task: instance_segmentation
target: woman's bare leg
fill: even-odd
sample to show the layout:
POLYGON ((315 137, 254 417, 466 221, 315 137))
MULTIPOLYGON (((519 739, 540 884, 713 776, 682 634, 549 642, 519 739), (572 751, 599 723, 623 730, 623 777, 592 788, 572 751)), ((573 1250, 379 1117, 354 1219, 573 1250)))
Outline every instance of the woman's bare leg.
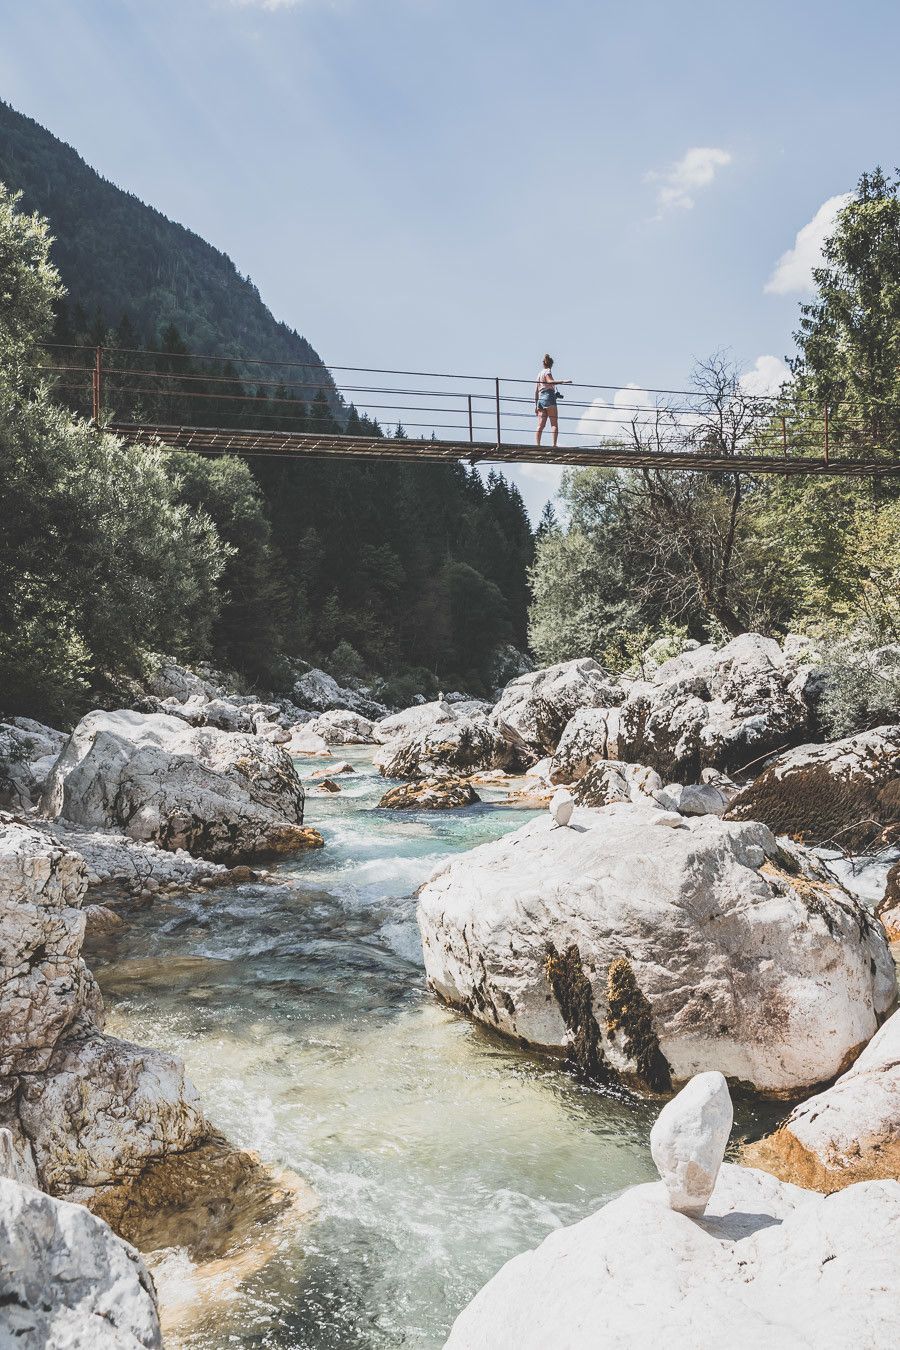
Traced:
POLYGON ((552 429, 552 444, 554 448, 557 446, 558 434, 558 411, 556 406, 552 406, 547 411, 552 429))
POLYGON ((544 408, 540 408, 538 412, 538 419, 536 435, 536 443, 539 447, 541 443, 541 436, 548 419, 548 409, 544 408))

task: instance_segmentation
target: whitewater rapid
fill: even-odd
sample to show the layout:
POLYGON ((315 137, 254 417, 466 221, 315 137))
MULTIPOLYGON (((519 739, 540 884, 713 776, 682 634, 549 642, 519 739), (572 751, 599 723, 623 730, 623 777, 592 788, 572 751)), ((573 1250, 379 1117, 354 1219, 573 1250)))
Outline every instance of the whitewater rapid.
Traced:
MULTIPOLYGON (((290 886, 246 886, 161 900, 130 920, 113 942, 90 958, 108 1004, 111 1033, 181 1054, 212 1121, 236 1144, 257 1150, 267 1163, 294 1170, 312 1183, 320 1207, 243 1284, 196 1291, 187 1254, 174 1250, 153 1262, 161 1300, 173 1327, 166 1345, 201 1350, 276 1346, 280 1350, 438 1350, 459 1310, 511 1255, 536 1244, 553 1228, 582 1218, 626 1185, 655 1176, 646 1143, 657 1107, 602 1094, 578 1084, 562 1066, 524 1053, 435 1002, 424 986, 413 892, 442 858, 511 831, 534 814, 489 803, 457 812, 421 814, 375 810, 385 786, 362 749, 346 753, 358 772, 341 778, 341 794, 308 798, 307 822, 322 830, 327 846, 282 868, 290 886)), ((776 1108, 738 1104, 739 1121, 757 1133, 774 1118, 776 1108)))

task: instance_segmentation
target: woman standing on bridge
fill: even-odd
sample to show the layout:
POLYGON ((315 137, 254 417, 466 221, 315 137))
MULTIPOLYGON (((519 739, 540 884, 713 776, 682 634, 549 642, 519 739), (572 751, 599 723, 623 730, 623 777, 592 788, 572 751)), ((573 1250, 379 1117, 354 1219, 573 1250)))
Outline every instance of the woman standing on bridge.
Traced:
POLYGON ((538 418, 536 434, 536 443, 539 447, 544 428, 549 420, 552 428, 552 446, 556 448, 558 437, 558 424, 557 401, 562 396, 557 393, 557 386, 564 384, 572 384, 571 380, 555 380, 552 373, 553 359, 549 354, 544 354, 542 368, 537 378, 535 388, 535 411, 538 418))

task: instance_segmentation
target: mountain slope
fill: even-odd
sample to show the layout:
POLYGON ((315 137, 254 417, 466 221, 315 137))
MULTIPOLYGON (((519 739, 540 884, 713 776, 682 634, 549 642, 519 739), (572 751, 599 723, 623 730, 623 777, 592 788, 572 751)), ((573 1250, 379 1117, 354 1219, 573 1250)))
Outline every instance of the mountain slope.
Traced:
POLYGON ((321 384, 330 391, 332 383, 319 356, 304 338, 274 318, 250 280, 241 276, 228 256, 206 241, 102 177, 82 160, 75 150, 29 118, 0 101, 0 181, 23 193, 23 207, 48 217, 56 239, 51 252, 68 290, 70 308, 80 307, 91 320, 99 308, 106 324, 113 327, 127 311, 141 342, 154 343, 167 326, 174 323, 190 351, 226 357, 254 356, 266 359, 309 363, 322 374, 321 384))

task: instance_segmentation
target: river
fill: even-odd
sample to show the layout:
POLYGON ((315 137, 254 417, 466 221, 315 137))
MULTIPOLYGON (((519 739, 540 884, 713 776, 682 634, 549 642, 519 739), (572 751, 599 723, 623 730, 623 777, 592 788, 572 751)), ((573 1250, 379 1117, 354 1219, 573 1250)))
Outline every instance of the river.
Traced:
MULTIPOLYGON (((257 1150, 267 1162, 295 1170, 315 1187, 320 1207, 250 1279, 181 1322, 166 1344, 184 1350, 270 1347, 285 1350, 438 1350, 459 1310, 508 1257, 539 1242, 553 1228, 582 1218, 625 1185, 655 1176, 646 1141, 657 1108, 585 1088, 558 1064, 524 1053, 435 1002, 424 985, 413 892, 441 858, 502 835, 534 814, 489 803, 457 812, 416 814, 374 810, 386 783, 372 771, 369 752, 354 748, 345 755, 356 766, 337 796, 308 798, 307 821, 323 830, 327 846, 281 868, 291 886, 248 886, 160 900, 127 922, 114 942, 90 956, 109 1008, 109 1032, 182 1055, 211 1119, 233 1142, 257 1150)), ((190 1262, 173 1251, 155 1269, 164 1309, 192 1296, 190 1262)), ((785 1108, 737 1103, 738 1124, 758 1134, 785 1108)))

